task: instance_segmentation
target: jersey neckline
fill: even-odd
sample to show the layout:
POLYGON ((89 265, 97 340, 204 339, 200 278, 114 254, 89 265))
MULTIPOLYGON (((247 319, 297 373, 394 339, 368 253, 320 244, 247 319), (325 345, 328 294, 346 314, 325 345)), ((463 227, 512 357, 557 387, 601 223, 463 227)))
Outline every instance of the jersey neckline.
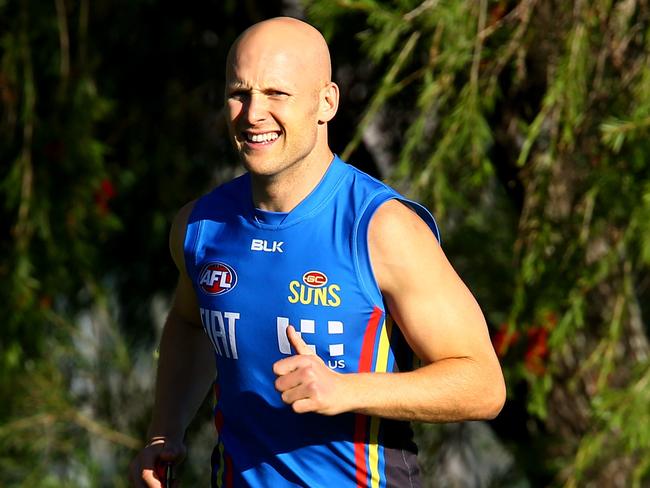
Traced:
POLYGON ((254 208, 254 217, 255 221, 261 224, 276 226, 282 224, 282 223, 289 213, 290 212, 276 212, 264 210, 258 208, 254 208))
POLYGON ((322 178, 312 191, 297 205, 290 212, 270 212, 255 208, 253 202, 251 187, 250 174, 248 174, 247 197, 249 204, 248 219, 255 225, 261 228, 270 230, 285 228, 309 217, 318 211, 334 196, 336 188, 339 186, 344 173, 345 163, 335 154, 322 178))

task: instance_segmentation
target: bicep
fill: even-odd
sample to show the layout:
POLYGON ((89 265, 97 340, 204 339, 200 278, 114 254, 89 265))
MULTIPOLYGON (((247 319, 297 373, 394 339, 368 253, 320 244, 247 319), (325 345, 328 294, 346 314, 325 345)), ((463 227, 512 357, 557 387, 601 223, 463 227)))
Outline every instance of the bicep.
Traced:
POLYGON ((169 316, 179 320, 189 325, 200 328, 202 327, 198 302, 195 291, 189 278, 185 272, 181 271, 179 276, 170 311, 169 316))
POLYGON ((170 316, 197 327, 201 327, 201 323, 197 298, 193 286, 186 269, 184 257, 184 243, 187 223, 195 203, 194 201, 187 204, 181 209, 173 220, 170 232, 169 241, 170 252, 173 260, 179 272, 179 276, 170 311, 170 316))
POLYGON ((479 358, 494 355, 484 317, 476 300, 450 264, 428 226, 412 211, 397 201, 389 201, 380 207, 371 221, 369 229, 369 250, 374 272, 387 304, 390 313, 395 319, 414 352, 426 363, 448 358, 479 358))

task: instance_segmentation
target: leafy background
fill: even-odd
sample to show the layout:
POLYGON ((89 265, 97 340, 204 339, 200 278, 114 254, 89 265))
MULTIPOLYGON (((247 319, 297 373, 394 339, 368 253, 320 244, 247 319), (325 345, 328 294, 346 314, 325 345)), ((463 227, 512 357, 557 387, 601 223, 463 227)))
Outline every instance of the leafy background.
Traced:
MULTIPOLYGON (((0 0, 0 399, 0 487, 125 487, 127 464, 142 442, 151 406, 157 342, 176 274, 166 248, 170 221, 179 206, 240 171, 228 143, 222 116, 223 67, 228 47, 238 33, 253 22, 281 14, 307 18, 327 36, 343 98, 340 111, 331 128, 331 146, 346 159, 429 205, 442 227, 445 250, 482 305, 507 378, 509 398, 502 414, 492 422, 417 426, 425 485, 443 487, 650 486, 650 376, 648 343, 650 304, 650 6, 648 0, 462 0, 210 1, 0 0)), ((185 486, 206 486, 213 431, 207 401, 188 434, 190 455, 180 471, 185 486)))

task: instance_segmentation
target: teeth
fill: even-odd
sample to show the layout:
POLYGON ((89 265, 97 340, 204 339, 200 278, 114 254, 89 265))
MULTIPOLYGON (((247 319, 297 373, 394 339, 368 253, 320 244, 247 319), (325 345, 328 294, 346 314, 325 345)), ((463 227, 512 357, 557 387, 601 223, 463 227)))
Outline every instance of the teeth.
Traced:
POLYGON ((259 143, 262 142, 267 142, 275 140, 279 137, 277 133, 275 132, 268 132, 270 133, 256 134, 247 134, 247 137, 250 141, 259 143))

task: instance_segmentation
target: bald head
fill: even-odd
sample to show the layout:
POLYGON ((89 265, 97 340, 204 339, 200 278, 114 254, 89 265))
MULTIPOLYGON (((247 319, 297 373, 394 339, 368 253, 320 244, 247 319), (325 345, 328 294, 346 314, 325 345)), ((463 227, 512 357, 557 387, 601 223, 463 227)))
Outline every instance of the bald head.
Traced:
POLYGON ((333 157, 328 144, 327 124, 335 116, 338 106, 339 94, 337 85, 331 81, 331 65, 328 47, 322 35, 313 27, 297 19, 281 17, 255 24, 239 36, 229 52, 226 74, 225 94, 226 116, 231 139, 246 168, 260 178, 285 176, 295 171, 294 177, 307 182, 312 174, 317 180, 333 157))
POLYGON ((331 60, 328 46, 321 33, 314 27, 298 19, 287 17, 277 17, 257 23, 246 30, 236 39, 229 52, 227 63, 227 76, 231 75, 233 66, 237 65, 242 56, 249 56, 254 53, 258 54, 262 52, 274 53, 280 58, 285 58, 298 65, 304 76, 310 77, 319 88, 331 81, 331 60))

